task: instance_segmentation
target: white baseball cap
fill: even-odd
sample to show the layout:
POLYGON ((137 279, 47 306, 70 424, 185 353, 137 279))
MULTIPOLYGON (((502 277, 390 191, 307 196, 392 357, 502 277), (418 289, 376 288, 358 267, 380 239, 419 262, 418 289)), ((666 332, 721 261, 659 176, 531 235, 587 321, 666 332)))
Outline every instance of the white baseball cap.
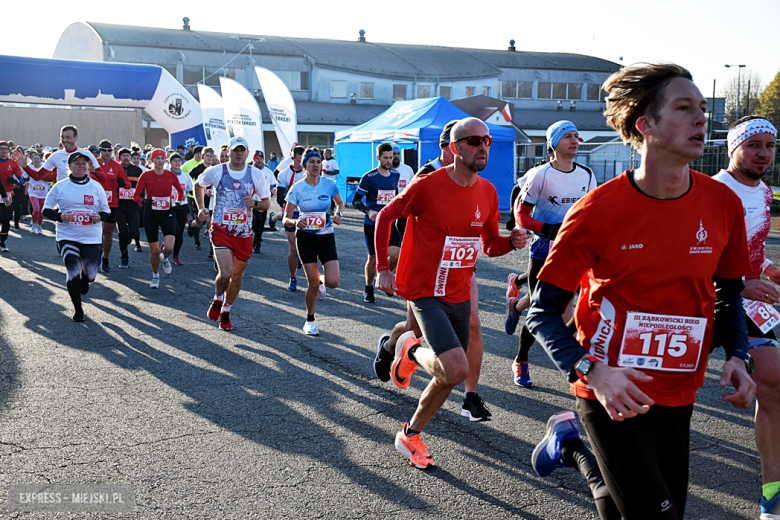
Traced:
POLYGON ((245 138, 240 136, 237 136, 230 139, 228 146, 229 149, 232 150, 239 146, 243 146, 247 150, 249 150, 249 146, 245 138))

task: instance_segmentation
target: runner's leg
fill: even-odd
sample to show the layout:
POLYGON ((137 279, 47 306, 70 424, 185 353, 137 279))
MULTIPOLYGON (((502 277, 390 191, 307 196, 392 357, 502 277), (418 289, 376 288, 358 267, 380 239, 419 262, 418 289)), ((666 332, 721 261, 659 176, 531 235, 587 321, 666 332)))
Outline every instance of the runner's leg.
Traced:
POLYGON ((760 456, 763 485, 780 481, 780 430, 778 426, 780 422, 780 350, 775 346, 750 349, 750 354, 754 358, 755 370, 752 376, 757 386, 756 393, 757 402, 755 416, 755 440, 760 456))
POLYGON ((248 265, 248 261, 242 261, 234 257, 233 258, 233 270, 230 278, 230 282, 225 294, 225 303, 231 305, 234 303, 240 291, 242 284, 243 275, 248 265))
POLYGON ((467 357, 469 365, 469 374, 465 381, 465 392, 476 392, 480 374, 483 354, 483 341, 478 311, 478 287, 475 274, 473 274, 471 280, 471 305, 469 342, 468 344, 467 357))
POLYGON ((218 273, 215 282, 215 289, 216 295, 221 296, 227 291, 231 283, 231 279, 233 275, 234 265, 234 258, 232 250, 228 249, 216 249, 214 252, 214 256, 217 263, 218 273))

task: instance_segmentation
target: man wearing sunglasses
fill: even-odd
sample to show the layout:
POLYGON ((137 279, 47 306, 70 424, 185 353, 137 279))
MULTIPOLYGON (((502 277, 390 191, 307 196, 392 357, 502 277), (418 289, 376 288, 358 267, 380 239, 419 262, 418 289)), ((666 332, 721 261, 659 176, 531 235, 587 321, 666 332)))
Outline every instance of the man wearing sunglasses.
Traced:
POLYGON ((477 175, 487 166, 491 138, 486 124, 477 118, 466 118, 453 127, 450 148, 454 155, 453 164, 417 179, 380 211, 376 221, 376 252, 379 289, 391 295, 396 292, 409 302, 425 339, 431 348, 423 349, 414 332, 407 332, 399 338, 395 361, 391 368, 392 379, 399 388, 406 388, 419 365, 433 377, 421 397, 416 412, 396 435, 395 446, 414 466, 423 469, 435 464, 420 438, 420 432, 441 407, 454 387, 469 376, 469 363, 466 353, 469 343, 471 306, 470 302, 471 280, 480 246, 487 256, 499 256, 525 246, 527 241, 525 230, 515 228, 509 238, 499 236, 498 196, 493 185, 477 175), (387 258, 392 222, 401 217, 408 218, 408 226, 399 261, 397 279, 390 269, 387 258))
MULTIPOLYGON (((561 120, 547 128, 547 150, 553 160, 530 171, 514 209, 517 222, 533 232, 530 246, 528 271, 528 293, 532 294, 536 285, 536 277, 544 262, 565 216, 573 205, 596 186, 595 177, 590 169, 574 162, 581 141, 576 126, 569 121, 561 120)), ((523 326, 519 342, 519 349, 513 365, 514 384, 526 388, 532 387, 528 364, 528 353, 535 340, 534 336, 523 326)), ((519 320, 517 276, 513 280, 512 275, 506 314, 505 329, 508 334, 513 334, 519 320)))

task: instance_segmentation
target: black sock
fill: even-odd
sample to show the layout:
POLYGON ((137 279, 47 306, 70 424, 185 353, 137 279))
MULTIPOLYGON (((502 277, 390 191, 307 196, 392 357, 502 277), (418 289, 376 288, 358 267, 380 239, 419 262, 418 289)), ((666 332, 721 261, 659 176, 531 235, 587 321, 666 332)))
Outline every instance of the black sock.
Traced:
POLYGON ((406 436, 418 435, 421 432, 412 429, 407 425, 404 432, 406 436))
POLYGON ((464 400, 469 398, 472 397, 476 396, 476 392, 465 392, 464 395, 464 400))
POLYGON ((373 293, 373 286, 369 285, 366 285, 365 288, 365 292, 371 294, 373 293))
POLYGON ((290 280, 292 282, 297 281, 296 278, 297 277, 291 277, 290 280))
POLYGON ((312 322, 310 321, 315 321, 315 318, 313 314, 307 314, 307 321, 312 322))
POLYGON ((69 294, 73 304, 74 308, 77 313, 82 313, 81 294, 81 284, 80 277, 75 277, 67 282, 66 285, 69 294))
POLYGON ((605 484, 595 456, 579 438, 576 439, 565 439, 562 444, 561 457, 563 463, 568 466, 576 469, 582 474, 589 486, 595 500, 610 496, 605 484))

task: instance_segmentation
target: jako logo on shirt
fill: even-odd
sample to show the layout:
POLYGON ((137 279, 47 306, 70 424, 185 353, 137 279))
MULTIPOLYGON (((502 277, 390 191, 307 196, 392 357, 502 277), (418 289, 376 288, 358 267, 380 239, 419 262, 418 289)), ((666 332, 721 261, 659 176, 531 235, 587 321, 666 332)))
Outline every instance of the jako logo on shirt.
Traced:
POLYGON ((239 181, 234 181, 233 184, 233 189, 235 190, 239 190, 241 187, 241 182, 239 181))
POLYGON ((475 221, 471 223, 471 227, 476 227, 483 226, 483 223, 479 221, 481 216, 481 213, 478 207, 479 206, 477 206, 475 214, 475 221))
POLYGON ((94 197, 89 195, 84 195, 84 204, 87 205, 93 205, 94 203, 94 197))

